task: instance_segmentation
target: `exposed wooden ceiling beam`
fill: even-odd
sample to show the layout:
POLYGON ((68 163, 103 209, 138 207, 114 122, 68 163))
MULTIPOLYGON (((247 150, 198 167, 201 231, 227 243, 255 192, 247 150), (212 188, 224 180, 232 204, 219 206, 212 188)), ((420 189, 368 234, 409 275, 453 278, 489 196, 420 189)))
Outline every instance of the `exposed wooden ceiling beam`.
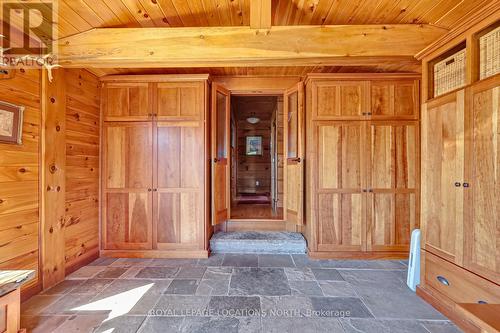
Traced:
POLYGON ((272 11, 271 0, 251 0, 250 3, 250 27, 254 29, 271 29, 271 16, 272 18, 271 11, 272 11))
POLYGON ((59 40, 59 64, 68 67, 115 67, 128 68, 169 67, 173 68, 186 67, 270 66, 337 65, 363 66, 378 65, 382 58, 390 58, 396 61, 412 61, 415 54, 444 34, 447 30, 427 25, 342 25, 340 26, 274 26, 265 32, 247 27, 145 28, 109 28, 95 29, 59 40))

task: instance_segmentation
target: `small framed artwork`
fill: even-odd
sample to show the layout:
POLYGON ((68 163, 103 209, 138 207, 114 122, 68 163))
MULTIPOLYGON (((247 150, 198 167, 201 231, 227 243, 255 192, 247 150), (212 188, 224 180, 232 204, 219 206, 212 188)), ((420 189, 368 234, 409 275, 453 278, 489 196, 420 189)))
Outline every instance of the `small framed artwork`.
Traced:
POLYGON ((249 156, 258 156, 262 155, 262 136, 247 136, 246 139, 246 155, 249 156))
POLYGON ((22 144, 22 131, 23 117, 24 107, 15 105, 8 103, 0 101, 0 143, 22 144))

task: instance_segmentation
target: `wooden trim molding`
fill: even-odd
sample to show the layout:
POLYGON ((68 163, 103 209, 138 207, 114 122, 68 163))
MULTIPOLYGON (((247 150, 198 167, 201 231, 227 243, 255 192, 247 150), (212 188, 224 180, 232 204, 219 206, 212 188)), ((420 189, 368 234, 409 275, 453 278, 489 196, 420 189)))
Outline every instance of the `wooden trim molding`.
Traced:
POLYGON ((152 74, 150 75, 110 75, 101 77, 99 81, 106 82, 121 82, 119 83, 132 82, 136 83, 145 82, 149 83, 156 82, 173 82, 196 81, 205 81, 210 79, 209 74, 152 74))

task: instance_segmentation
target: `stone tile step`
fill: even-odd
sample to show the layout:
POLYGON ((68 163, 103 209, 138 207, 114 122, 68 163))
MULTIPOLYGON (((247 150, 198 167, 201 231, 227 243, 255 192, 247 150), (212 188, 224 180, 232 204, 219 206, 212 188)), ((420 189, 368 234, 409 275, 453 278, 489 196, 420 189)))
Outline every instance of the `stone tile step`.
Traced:
POLYGON ((251 253, 274 254, 302 254, 306 253, 306 241, 301 233, 289 232, 264 232, 251 231, 247 232, 220 232, 213 235, 210 241, 210 248, 212 253, 251 253))

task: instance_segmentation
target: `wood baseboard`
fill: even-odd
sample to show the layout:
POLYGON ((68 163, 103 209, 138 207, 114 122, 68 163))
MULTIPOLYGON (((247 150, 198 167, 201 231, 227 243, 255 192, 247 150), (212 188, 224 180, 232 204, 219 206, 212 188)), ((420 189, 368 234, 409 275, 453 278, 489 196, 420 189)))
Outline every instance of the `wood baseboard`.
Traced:
POLYGON ((440 312, 449 319, 461 329, 465 332, 470 333, 480 333, 481 330, 464 318, 461 314, 456 311, 455 304, 454 302, 445 296, 434 290, 430 290, 426 287, 419 286, 421 285, 417 286, 416 294, 440 312))
POLYGON ((39 293, 43 290, 41 281, 39 281, 39 283, 32 285, 28 287, 24 288, 21 289, 21 302, 23 302, 27 300, 33 296, 39 293))
POLYGON ((99 250, 97 247, 91 251, 85 253, 78 257, 78 260, 74 260, 68 263, 65 269, 65 274, 66 276, 72 273, 80 268, 89 264, 98 258, 99 258, 99 250))
POLYGON ((103 257, 122 258, 145 258, 149 259, 154 258, 168 258, 191 259, 203 259, 208 258, 209 254, 209 250, 186 250, 172 251, 150 250, 101 250, 99 254, 103 257))
POLYGON ((369 260, 380 259, 407 259, 409 254, 406 252, 355 252, 327 251, 308 251, 309 257, 313 259, 365 259, 369 260))

